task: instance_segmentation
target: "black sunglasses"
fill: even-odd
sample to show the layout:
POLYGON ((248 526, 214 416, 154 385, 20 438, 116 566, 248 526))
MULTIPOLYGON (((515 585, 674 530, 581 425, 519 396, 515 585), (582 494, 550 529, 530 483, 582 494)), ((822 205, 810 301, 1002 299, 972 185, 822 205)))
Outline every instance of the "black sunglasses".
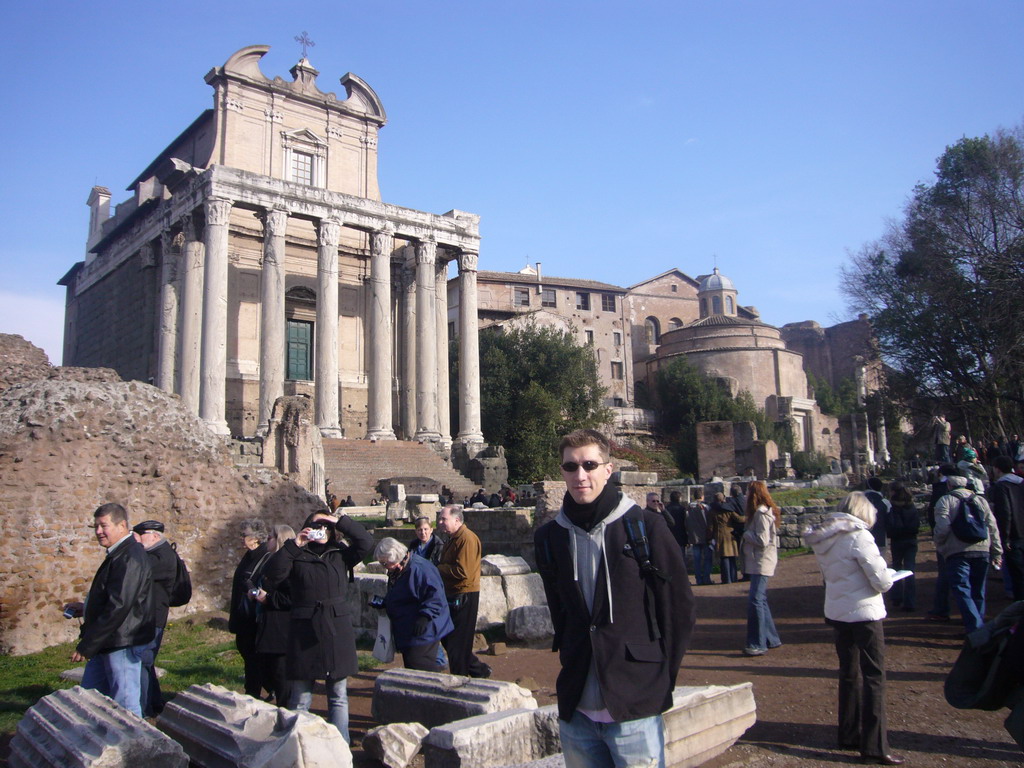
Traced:
POLYGON ((564 462, 560 465, 562 470, 568 473, 574 473, 581 467, 588 473, 592 472, 601 466, 610 462, 599 462, 591 460, 586 460, 579 463, 571 461, 564 462))

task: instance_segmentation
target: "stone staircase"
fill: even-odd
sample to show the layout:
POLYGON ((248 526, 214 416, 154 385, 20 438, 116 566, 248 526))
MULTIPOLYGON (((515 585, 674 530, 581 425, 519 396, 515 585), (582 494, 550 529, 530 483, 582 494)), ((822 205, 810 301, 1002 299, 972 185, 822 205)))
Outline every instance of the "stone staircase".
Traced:
POLYGON ((324 438, 325 471, 332 490, 342 500, 350 494, 357 505, 367 505, 377 495, 376 487, 379 479, 393 477, 427 477, 436 481, 438 492, 443 484, 451 489, 457 499, 471 496, 478 488, 471 480, 456 470, 440 455, 426 445, 410 441, 381 441, 334 439, 324 438))

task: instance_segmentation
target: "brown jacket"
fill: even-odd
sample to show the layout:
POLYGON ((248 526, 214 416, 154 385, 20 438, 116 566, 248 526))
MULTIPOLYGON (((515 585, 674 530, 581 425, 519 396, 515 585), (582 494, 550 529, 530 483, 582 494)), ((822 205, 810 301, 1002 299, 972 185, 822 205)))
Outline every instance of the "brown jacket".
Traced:
POLYGON ((450 599, 460 594, 480 591, 480 584, 482 549, 479 539, 464 523, 449 539, 442 551, 437 567, 441 574, 445 589, 446 596, 450 599))

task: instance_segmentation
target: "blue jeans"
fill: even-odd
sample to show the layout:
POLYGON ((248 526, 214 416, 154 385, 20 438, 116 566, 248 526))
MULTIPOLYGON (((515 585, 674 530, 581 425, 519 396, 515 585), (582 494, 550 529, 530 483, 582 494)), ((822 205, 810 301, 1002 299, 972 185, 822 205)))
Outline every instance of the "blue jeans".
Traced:
POLYGON ((144 715, 148 717, 158 714, 163 707, 162 695, 155 669, 155 660, 161 646, 164 628, 158 626, 154 638, 149 644, 145 645, 141 660, 142 668, 140 683, 140 693, 141 707, 144 715))
POLYGON ((944 557, 940 554, 936 552, 937 568, 937 574, 933 604, 930 614, 934 616, 938 616, 948 618, 950 613, 949 592, 950 586, 944 557))
POLYGON ((138 645, 97 654, 87 661, 81 684, 83 688, 96 690, 113 699, 122 707, 142 718, 141 699, 141 661, 146 645, 138 645))
POLYGON ((664 737, 662 719, 660 715, 617 723, 596 723, 577 710, 570 721, 559 720, 559 729, 565 768, 664 768, 664 737))
POLYGON ((769 577, 759 574, 750 574, 750 586, 748 596, 747 629, 746 648, 760 650, 777 647, 782 644, 776 629, 767 600, 767 586, 769 577))
MULTIPOLYGON (((328 706, 328 721, 336 727, 346 742, 350 744, 349 723, 349 710, 347 692, 347 678, 334 679, 329 676, 325 681, 328 706)), ((312 692, 314 680, 291 680, 292 691, 288 709, 308 712, 312 702, 312 692)))
POLYGON ((722 556, 720 559, 720 581, 724 584, 732 583, 737 580, 736 563, 736 556, 722 556))
POLYGON ((984 622, 986 580, 989 564, 988 554, 970 557, 959 554, 946 557, 946 570, 950 586, 959 607, 965 630, 968 634, 980 628, 984 622))
MULTIPOLYGON (((893 539, 890 543, 892 558, 892 567, 897 570, 903 570, 916 571, 916 556, 918 549, 917 538, 911 539, 893 539)), ((890 592, 895 604, 907 611, 913 611, 916 607, 916 589, 915 576, 910 576, 893 584, 890 592)))
POLYGON ((711 584, 711 574, 713 562, 714 548, 708 544, 695 544, 692 548, 694 563, 694 573, 697 585, 711 584))

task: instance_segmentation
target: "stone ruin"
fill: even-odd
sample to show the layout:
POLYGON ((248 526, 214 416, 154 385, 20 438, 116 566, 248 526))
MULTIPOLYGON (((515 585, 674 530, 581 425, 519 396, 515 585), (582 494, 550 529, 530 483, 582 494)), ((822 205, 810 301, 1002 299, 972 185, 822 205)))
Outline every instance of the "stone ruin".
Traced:
MULTIPOLYGON (((313 714, 290 711, 218 686, 208 684, 192 686, 172 699, 156 722, 159 731, 101 694, 78 687, 44 697, 23 717, 12 745, 11 768, 78 765, 84 768, 128 768, 139 764, 163 768, 319 768, 352 766, 352 752, 334 727, 313 714)), ((367 732, 363 748, 388 768, 406 768, 422 749, 425 768, 481 768, 562 766, 556 706, 539 707, 529 690, 509 682, 395 668, 382 672, 375 682, 371 709, 380 725, 367 732)), ((666 764, 672 768, 694 768, 727 750, 757 719, 751 683, 729 686, 676 687, 671 708, 663 714, 666 764)))
POLYGON ((76 638, 77 623, 62 618, 62 604, 83 598, 103 554, 91 531, 92 513, 102 502, 119 502, 127 507, 131 522, 159 518, 191 569, 194 592, 190 606, 172 610, 172 618, 185 612, 223 608, 229 596, 233 566, 241 555, 236 523, 251 516, 295 526, 322 503, 302 487, 269 468, 236 468, 227 442, 182 406, 180 399, 142 382, 124 382, 110 369, 54 368, 43 364, 32 347, 18 337, 0 334, 5 387, 0 399, 0 653, 24 654, 76 638))

